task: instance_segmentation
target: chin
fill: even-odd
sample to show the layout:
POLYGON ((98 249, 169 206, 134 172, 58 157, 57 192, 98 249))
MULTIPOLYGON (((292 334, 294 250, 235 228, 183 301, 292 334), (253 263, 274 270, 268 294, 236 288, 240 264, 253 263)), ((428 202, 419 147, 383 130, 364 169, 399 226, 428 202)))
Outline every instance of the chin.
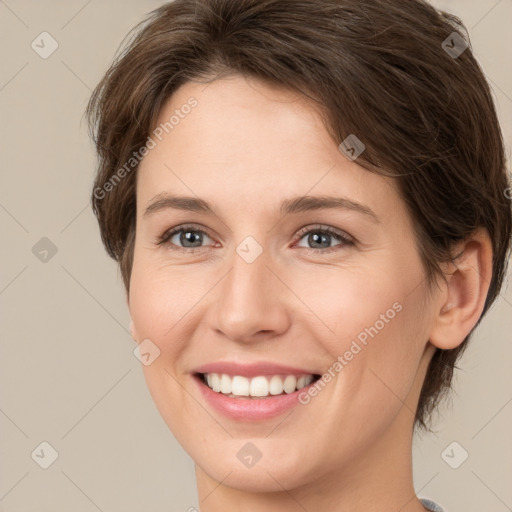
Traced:
MULTIPOLYGON (((250 446, 251 441, 240 439, 230 439, 230 441, 211 451, 205 459, 205 450, 198 446, 195 453, 189 453, 200 469, 216 482, 221 482, 225 486, 246 492, 263 493, 280 492, 284 490, 290 490, 301 487, 321 477, 326 467, 320 460, 316 463, 295 445, 295 449, 283 446, 283 453, 276 449, 267 441, 268 446, 263 446, 265 439, 256 439, 253 444, 261 447, 261 456, 259 460, 254 459, 252 466, 243 464, 244 456, 249 453, 256 453, 250 446), (310 462, 308 466, 304 465, 306 461, 310 462)), ((282 444, 281 440, 275 438, 275 443, 282 444)), ((291 447, 295 443, 290 443, 291 447)))

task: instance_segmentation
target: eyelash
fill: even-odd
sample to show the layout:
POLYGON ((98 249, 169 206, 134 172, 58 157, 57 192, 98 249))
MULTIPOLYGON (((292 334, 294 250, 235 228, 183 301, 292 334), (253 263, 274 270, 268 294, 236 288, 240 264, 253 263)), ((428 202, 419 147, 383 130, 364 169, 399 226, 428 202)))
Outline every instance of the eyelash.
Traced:
MULTIPOLYGON (((156 244, 160 246, 168 245, 173 250, 187 253, 194 252, 201 252, 209 247, 186 248, 177 246, 169 243, 170 239, 177 233, 191 231, 203 234, 213 239, 213 238, 205 229, 199 229, 194 225, 184 224, 166 231, 157 240, 156 244)), ((310 233, 318 233, 327 234, 335 238, 341 243, 341 247, 354 245, 354 241, 349 235, 328 226, 317 225, 315 226, 307 226, 299 230, 296 235, 297 243, 306 235, 310 233)), ((335 251, 338 246, 334 246, 326 249, 302 248, 311 253, 320 254, 329 253, 335 251)))

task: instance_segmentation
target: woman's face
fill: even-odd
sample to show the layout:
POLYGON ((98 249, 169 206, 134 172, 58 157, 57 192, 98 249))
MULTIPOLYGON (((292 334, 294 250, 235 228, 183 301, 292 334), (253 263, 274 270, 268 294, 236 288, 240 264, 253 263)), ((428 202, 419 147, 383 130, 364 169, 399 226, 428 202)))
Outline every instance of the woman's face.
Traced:
POLYGON ((167 122, 138 169, 136 237, 129 300, 134 336, 145 348, 144 372, 150 392, 167 425, 204 473, 228 486, 257 491, 291 489, 334 473, 354 476, 355 468, 409 442, 416 402, 432 347, 428 342, 435 309, 428 294, 410 218, 392 180, 369 172, 345 156, 330 138, 317 113, 295 94, 234 75, 207 85, 187 83, 178 90, 160 112, 159 125, 167 122), (325 207, 313 200, 294 201, 297 197, 338 198, 325 207), (211 390, 197 373, 208 373, 211 386, 221 385, 226 394, 211 390), (199 208, 195 201, 206 201, 214 212, 199 208), (313 375, 327 375, 321 381, 307 385, 313 375), (266 397, 250 398, 243 393, 266 394, 273 393, 266 397), (237 397, 228 397, 230 384, 237 397), (165 236, 173 227, 184 229, 165 236), (171 196, 190 200, 170 201, 171 196))

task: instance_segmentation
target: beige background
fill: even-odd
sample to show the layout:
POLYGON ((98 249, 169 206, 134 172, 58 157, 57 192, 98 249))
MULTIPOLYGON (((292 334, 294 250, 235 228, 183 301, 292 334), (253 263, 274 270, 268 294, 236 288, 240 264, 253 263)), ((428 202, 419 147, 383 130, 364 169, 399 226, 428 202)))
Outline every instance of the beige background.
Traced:
MULTIPOLYGON (((0 512, 184 511, 198 505, 192 461, 173 438, 150 399, 128 330, 129 319, 117 266, 105 255, 89 202, 96 159, 82 117, 89 94, 106 69, 126 32, 162 1, 108 0, 0 0, 0 138, 1 144, 0 221, 2 228, 0 280, 1 344, 0 375, 0 512), (60 46, 51 56, 43 60, 30 46, 42 31, 48 31, 60 46), (45 470, 35 462, 49 461, 50 449, 38 446, 45 440, 58 452, 58 459, 45 470), (47 241, 38 242, 46 236, 58 250, 53 256, 47 241)), ((508 286, 479 329, 461 364, 452 406, 437 426, 438 434, 416 439, 414 450, 415 480, 418 495, 437 500, 449 512, 512 511, 512 381, 509 373, 512 359, 512 290, 508 286), (457 470, 449 467, 461 461, 465 449, 470 456, 457 470), (442 453, 454 440, 461 446, 449 447, 443 460, 442 453)), ((468 26, 475 53, 492 84, 510 156, 512 124, 511 30, 512 0, 439 0, 434 3, 461 16, 468 26)))

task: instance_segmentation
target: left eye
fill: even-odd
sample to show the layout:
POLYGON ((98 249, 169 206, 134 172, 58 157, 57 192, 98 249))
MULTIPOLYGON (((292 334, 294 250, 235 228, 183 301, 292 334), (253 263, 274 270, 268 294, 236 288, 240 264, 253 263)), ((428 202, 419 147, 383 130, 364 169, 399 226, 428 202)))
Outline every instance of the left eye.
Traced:
MULTIPOLYGON (((306 243, 313 245, 313 247, 306 247, 306 249, 315 252, 331 252, 324 250, 332 248, 330 244, 333 238, 340 242, 337 246, 353 245, 353 240, 346 234, 328 227, 324 227, 318 226, 319 227, 302 230, 298 233, 300 240, 306 239, 306 243)), ((303 247, 305 246, 297 245, 303 247)))

